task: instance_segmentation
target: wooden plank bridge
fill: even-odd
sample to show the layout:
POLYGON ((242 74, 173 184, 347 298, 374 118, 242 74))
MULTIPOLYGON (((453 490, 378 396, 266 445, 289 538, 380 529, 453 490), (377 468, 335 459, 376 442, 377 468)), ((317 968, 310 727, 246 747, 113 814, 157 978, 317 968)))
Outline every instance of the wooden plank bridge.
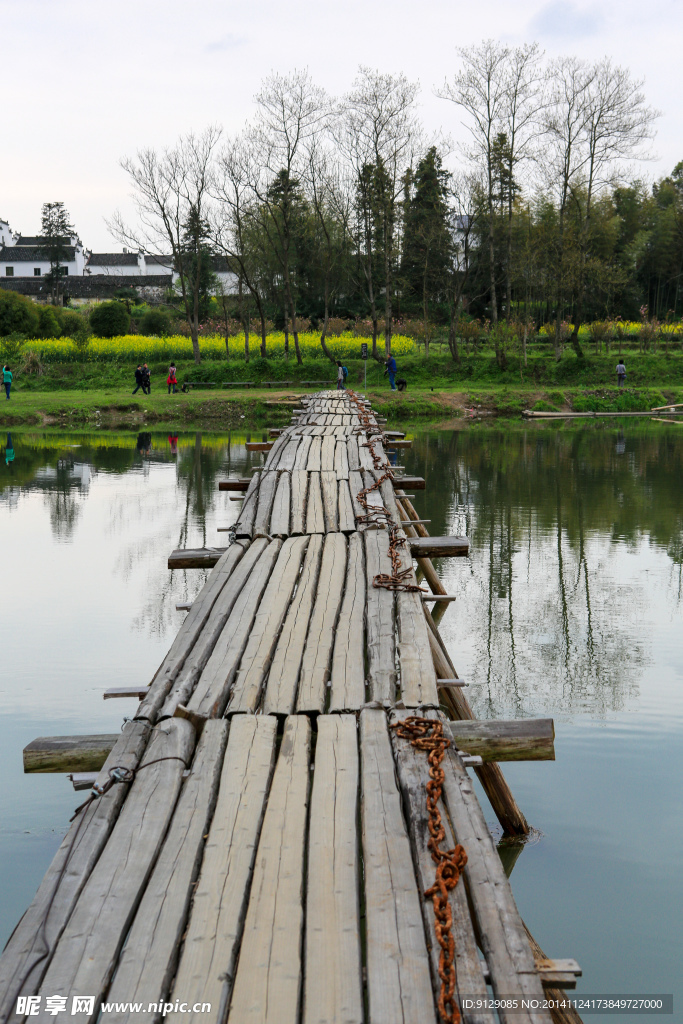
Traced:
POLYGON ((465 538, 430 538, 386 452, 401 433, 383 434, 366 400, 351 392, 322 392, 307 399, 289 427, 264 446, 264 465, 247 480, 227 481, 224 489, 240 491, 244 502, 227 547, 171 555, 171 566, 214 566, 150 686, 122 686, 104 695, 139 699, 137 711, 118 736, 42 738, 25 749, 26 771, 74 771, 74 785, 94 785, 0 959, 0 1020, 54 1020, 50 999, 67 999, 70 1019, 92 1022, 154 1021, 181 1011, 183 1019, 210 1024, 434 1024, 457 1019, 457 1005, 465 1023, 550 1021, 543 997, 575 984, 576 962, 547 960, 525 930, 467 770, 473 765, 506 832, 523 835, 529 829, 505 782, 498 760, 553 757, 553 722, 476 722, 436 624, 449 601, 430 558, 467 554, 465 538), (453 913, 450 929, 435 919, 436 896, 427 898, 441 853, 462 844, 467 858, 459 884, 443 893, 442 914, 453 913), (427 802, 430 762, 408 730, 413 717, 451 740, 440 748, 442 781, 430 814, 427 802), (481 1001, 492 996, 519 1001, 514 1013, 487 1008, 481 1001), (438 814, 444 832, 436 849, 429 837, 438 814), (413 558, 429 590, 418 590, 413 558), (448 979, 454 979, 454 1010, 448 1002, 448 979))

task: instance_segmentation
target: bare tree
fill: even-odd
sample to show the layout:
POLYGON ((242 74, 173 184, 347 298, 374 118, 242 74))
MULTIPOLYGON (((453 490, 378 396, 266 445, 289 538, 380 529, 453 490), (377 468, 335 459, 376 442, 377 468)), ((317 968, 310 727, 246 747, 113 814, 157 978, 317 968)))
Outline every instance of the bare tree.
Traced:
POLYGON ((484 172, 488 218, 488 249, 491 302, 491 318, 494 323, 498 320, 498 307, 496 289, 495 239, 494 223, 496 139, 505 129, 510 111, 509 86, 510 48, 489 39, 472 48, 458 48, 463 68, 455 74, 451 82, 446 81, 441 89, 437 90, 437 95, 452 102, 463 109, 469 115, 465 125, 471 136, 471 144, 464 147, 465 155, 484 172))
POLYGON ((458 346, 458 318, 462 310, 463 299, 469 279, 471 262, 472 242, 477 224, 477 206, 476 197, 482 185, 475 174, 461 173, 452 176, 450 184, 452 234, 453 240, 453 263, 451 285, 448 298, 449 320, 449 329, 448 342, 452 357, 457 364, 461 361, 458 346))
POLYGON ((208 231, 207 225, 213 169, 213 156, 221 134, 221 128, 210 126, 200 135, 189 134, 180 138, 174 147, 160 152, 150 149, 138 152, 136 159, 126 158, 121 162, 133 185, 133 198, 138 214, 138 227, 127 227, 118 211, 107 224, 112 235, 120 241, 151 254, 170 257, 177 275, 186 317, 190 330, 195 362, 200 363, 201 359, 198 340, 203 251, 208 231))
POLYGON ((415 109, 418 84, 409 82, 404 75, 392 76, 361 66, 351 91, 344 99, 345 110, 343 144, 354 171, 358 191, 363 240, 361 251, 373 321, 373 356, 377 357, 377 330, 376 288, 373 267, 376 258, 374 238, 377 226, 373 221, 378 216, 384 268, 385 306, 385 353, 390 354, 393 323, 394 270, 396 222, 405 171, 412 161, 421 136, 415 109))
POLYGON ((293 244, 299 192, 306 159, 306 145, 327 126, 330 107, 325 91, 314 85, 308 71, 296 71, 287 76, 274 74, 267 78, 257 98, 257 115, 252 137, 257 149, 261 173, 252 185, 257 202, 260 223, 280 264, 285 302, 286 354, 288 349, 287 323, 291 322, 297 362, 302 363, 297 330, 295 294, 292 277, 293 244))

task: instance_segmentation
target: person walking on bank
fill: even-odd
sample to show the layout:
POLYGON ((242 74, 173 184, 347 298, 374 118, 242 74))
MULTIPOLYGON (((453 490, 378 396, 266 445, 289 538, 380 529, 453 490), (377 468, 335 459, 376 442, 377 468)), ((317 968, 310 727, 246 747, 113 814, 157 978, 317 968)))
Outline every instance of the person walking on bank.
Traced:
POLYGON ((341 362, 337 359, 337 390, 344 390, 344 370, 341 362))
POLYGON ((386 361, 386 366, 384 374, 388 374, 391 387, 391 390, 396 390, 395 380, 397 369, 397 365, 393 355, 390 354, 386 361))
POLYGON ((177 383, 176 368, 173 362, 169 368, 169 373, 167 378, 168 392, 170 395, 172 387, 174 395, 177 390, 177 383))
POLYGON ((618 363, 616 367, 616 371, 618 379, 618 387, 623 388, 625 383, 626 377, 626 368, 623 361, 623 359, 621 356, 618 363))
POLYGON ((135 377, 136 385, 134 390, 132 393, 134 396, 141 387, 143 390, 143 395, 145 392, 143 378, 143 374, 141 364, 138 365, 135 371, 135 377))
POLYGON ((6 399, 9 400, 10 398, 10 393, 11 385, 13 381, 13 376, 10 369, 9 365, 5 364, 3 367, 3 382, 6 394, 6 399))
POLYGON ((142 380, 143 393, 150 395, 151 393, 151 374, 147 363, 145 363, 142 368, 142 372, 143 382, 142 380))

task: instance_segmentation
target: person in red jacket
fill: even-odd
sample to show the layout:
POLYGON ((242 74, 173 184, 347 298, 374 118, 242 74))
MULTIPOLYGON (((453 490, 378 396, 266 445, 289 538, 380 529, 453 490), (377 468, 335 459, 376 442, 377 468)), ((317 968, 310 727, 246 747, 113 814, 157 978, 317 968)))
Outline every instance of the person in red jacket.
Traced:
POLYGON ((177 383, 176 368, 173 362, 169 368, 169 373, 167 378, 168 392, 170 395, 172 387, 174 394, 177 390, 177 383))

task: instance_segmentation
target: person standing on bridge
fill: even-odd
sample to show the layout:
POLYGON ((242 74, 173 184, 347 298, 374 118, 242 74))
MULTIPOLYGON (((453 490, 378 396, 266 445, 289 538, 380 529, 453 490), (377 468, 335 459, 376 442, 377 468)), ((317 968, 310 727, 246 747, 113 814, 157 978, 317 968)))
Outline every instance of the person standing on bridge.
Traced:
POLYGON ((6 399, 9 400, 10 398, 10 391, 13 378, 9 365, 5 364, 3 367, 3 382, 6 394, 6 399))
POLYGON ((396 390, 396 385, 395 380, 397 369, 397 364, 392 354, 389 355, 386 361, 386 367, 384 373, 388 374, 391 387, 391 390, 396 390))

